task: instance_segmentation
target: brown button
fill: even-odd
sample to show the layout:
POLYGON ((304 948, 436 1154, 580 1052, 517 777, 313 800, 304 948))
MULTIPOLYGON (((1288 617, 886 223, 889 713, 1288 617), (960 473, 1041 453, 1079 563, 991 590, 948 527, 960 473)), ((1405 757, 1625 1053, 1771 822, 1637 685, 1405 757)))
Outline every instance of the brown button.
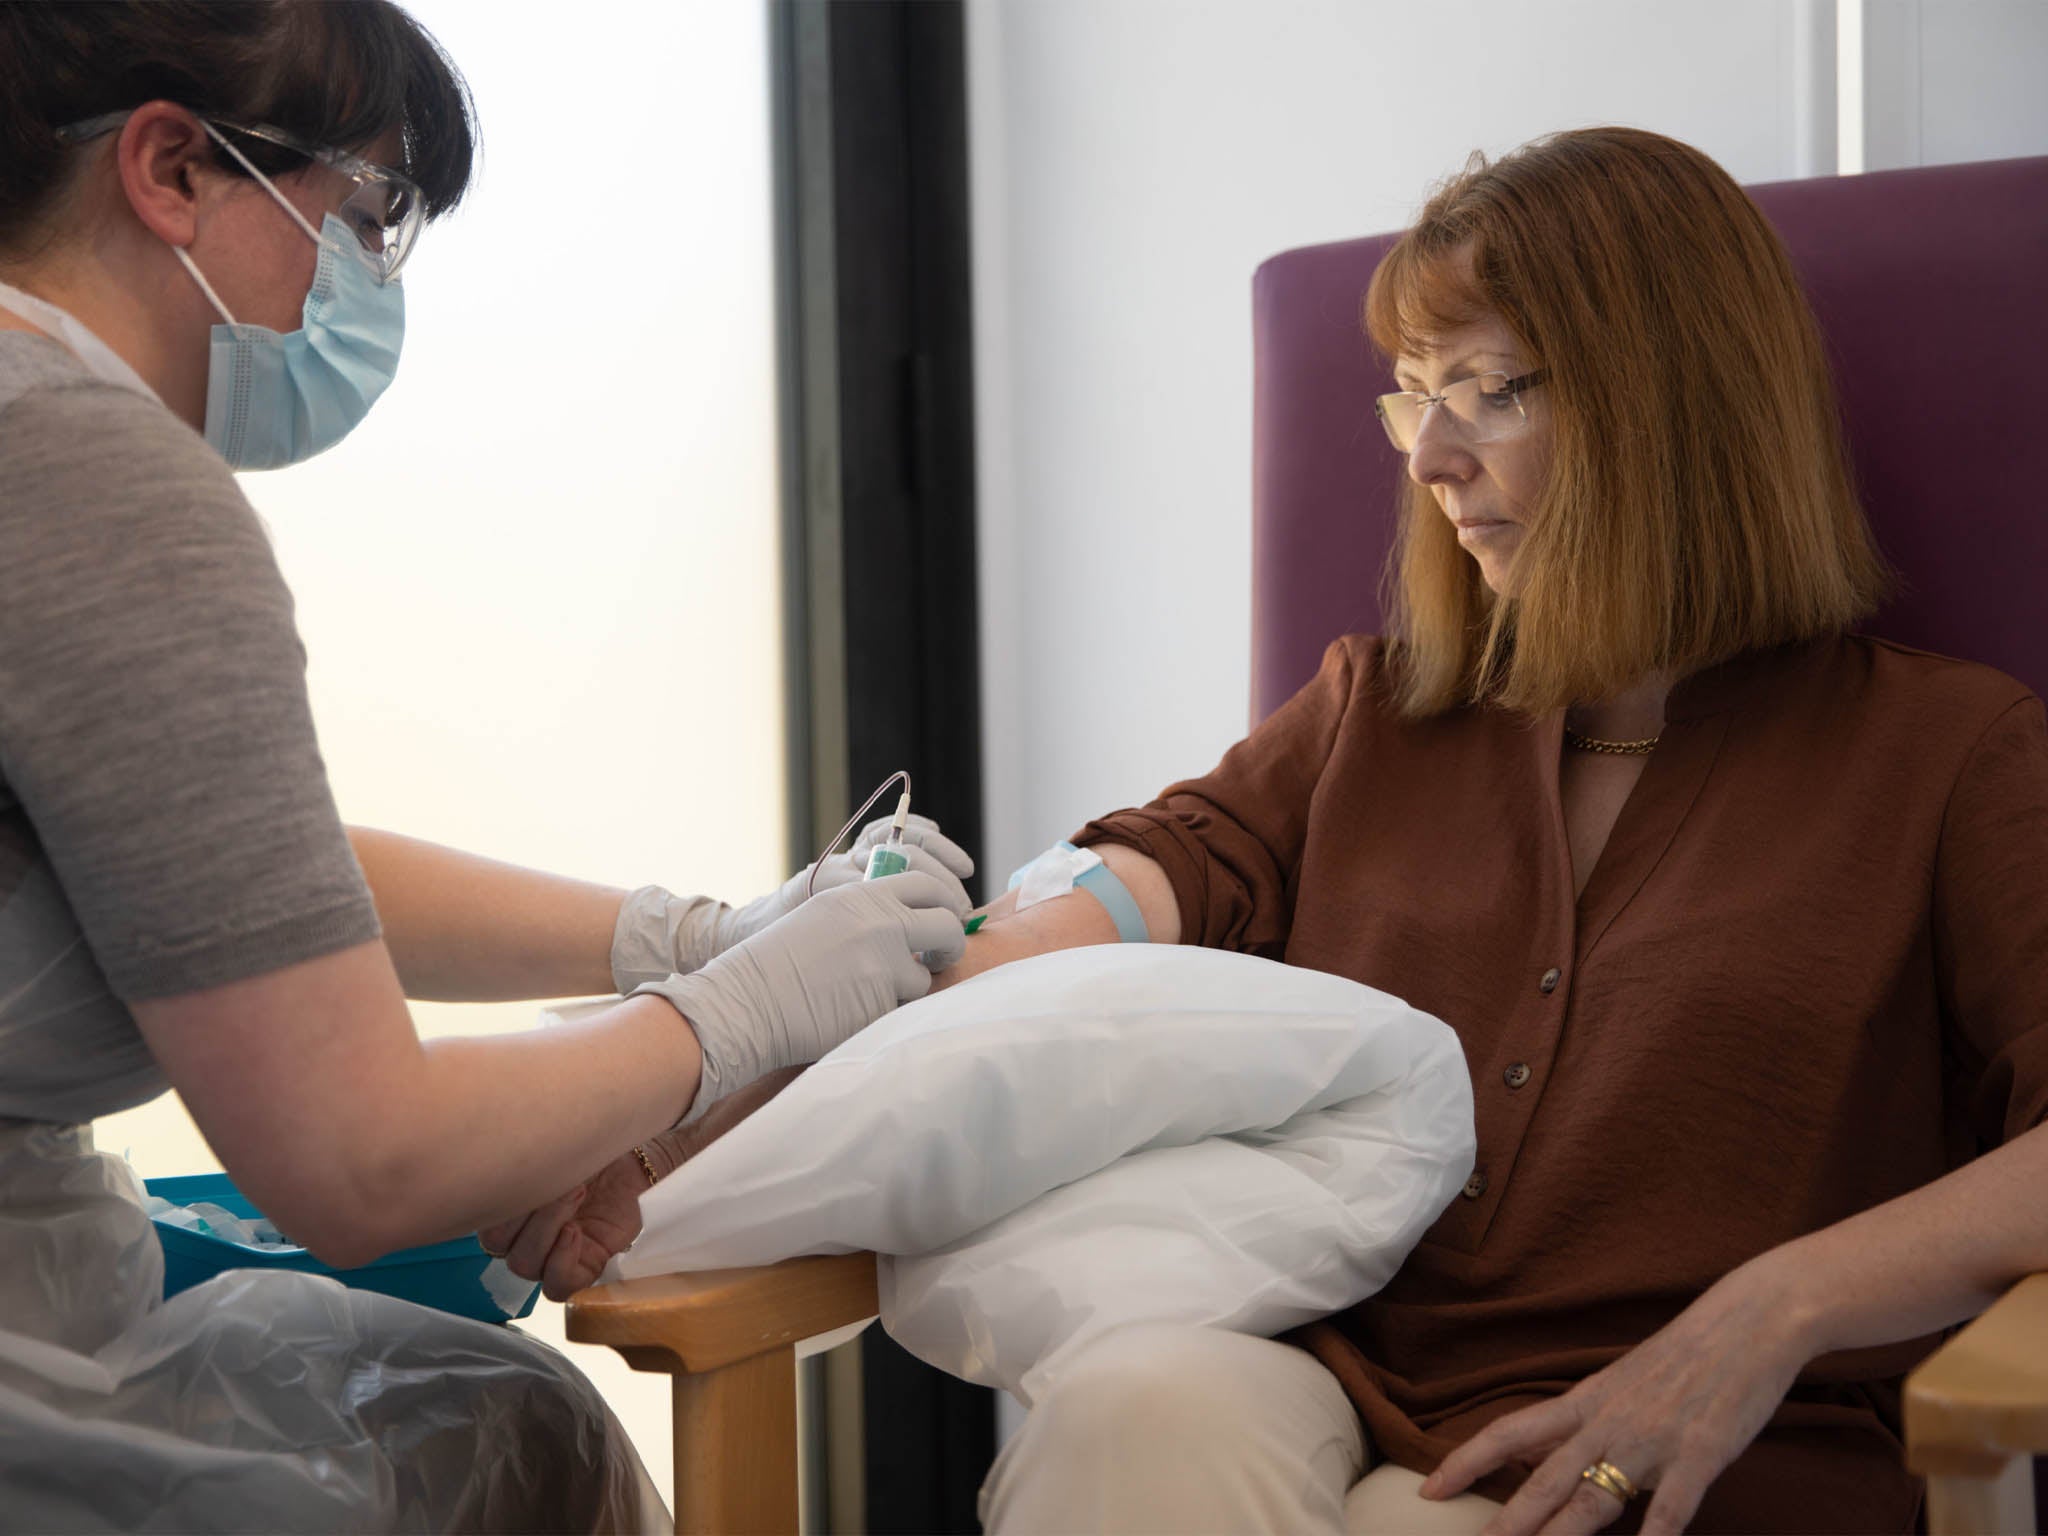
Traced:
POLYGON ((1546 995, 1552 993, 1560 982, 1562 973, 1560 969, 1553 967, 1545 971, 1539 982, 1540 991, 1546 995))
POLYGON ((1528 1064, 1518 1062, 1505 1069, 1503 1076, 1507 1086, 1511 1089, 1519 1089, 1527 1083, 1532 1075, 1528 1064))
POLYGON ((1482 1170, 1477 1170, 1469 1178, 1462 1191, 1464 1197, 1468 1199, 1476 1199, 1483 1195, 1487 1187, 1487 1174, 1482 1170))

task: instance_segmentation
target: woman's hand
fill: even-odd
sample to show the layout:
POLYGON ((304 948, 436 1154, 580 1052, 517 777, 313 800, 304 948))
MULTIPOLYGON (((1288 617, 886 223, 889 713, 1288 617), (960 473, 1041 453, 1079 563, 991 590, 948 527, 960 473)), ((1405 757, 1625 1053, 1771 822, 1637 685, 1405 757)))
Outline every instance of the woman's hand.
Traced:
POLYGON ((1443 1498, 1461 1492, 1476 1479, 1514 1459, 1540 1463, 1485 1530, 1483 1536, 1561 1535, 1598 1531, 1622 1513, 1622 1501, 1580 1476, 1587 1467, 1604 1460, 1625 1473, 1649 1503, 1641 1529, 1647 1535, 1684 1531, 1710 1484, 1767 1423, 1811 1354, 1804 1310, 1790 1303, 1776 1266, 1768 1254, 1728 1275, 1663 1329, 1608 1367, 1554 1400, 1503 1416, 1452 1453, 1422 1486, 1424 1497, 1443 1498))
MULTIPOLYGON (((522 1278, 540 1280, 548 1300, 561 1301, 593 1283, 612 1257, 628 1248, 642 1229, 639 1200, 650 1186, 646 1170, 630 1150, 591 1179, 530 1214, 483 1229, 477 1236, 485 1251, 505 1258, 509 1268, 522 1278)), ((801 1067, 769 1074, 715 1105, 702 1119, 656 1136, 641 1147, 657 1178, 663 1178, 779 1093, 802 1071, 801 1067)))
MULTIPOLYGON (((593 1283, 612 1257, 630 1246, 641 1230, 640 1197, 651 1185, 637 1157, 629 1150, 589 1180, 525 1216, 480 1230, 477 1237, 486 1252, 501 1256, 516 1276, 540 1281, 547 1299, 560 1302, 593 1283)), ((679 1164, 668 1133, 647 1143, 643 1149, 658 1176, 664 1176, 679 1164)))

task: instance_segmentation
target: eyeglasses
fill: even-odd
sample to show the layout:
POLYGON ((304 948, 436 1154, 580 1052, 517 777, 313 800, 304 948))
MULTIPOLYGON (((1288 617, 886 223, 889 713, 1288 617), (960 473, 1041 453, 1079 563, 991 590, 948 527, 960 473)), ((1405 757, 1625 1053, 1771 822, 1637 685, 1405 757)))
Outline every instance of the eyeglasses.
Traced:
MULTIPOLYGON (((339 149, 316 145, 270 126, 204 118, 200 119, 231 157, 252 174, 262 174, 224 135, 229 133, 270 144, 315 161, 349 180, 353 186, 336 211, 378 269, 381 282, 394 281, 408 257, 425 219, 425 200, 417 184, 399 172, 339 149)), ((123 110, 88 119, 57 130, 58 138, 75 146, 118 129, 130 114, 123 110)))
POLYGON ((1513 378, 1498 370, 1460 379, 1434 394, 1411 391, 1388 393, 1377 397, 1374 409, 1390 440, 1401 453, 1411 452, 1429 406, 1441 406, 1447 415, 1453 432, 1466 443, 1487 443, 1513 437, 1528 427, 1528 418, 1518 394, 1545 381, 1548 370, 1540 368, 1513 378))

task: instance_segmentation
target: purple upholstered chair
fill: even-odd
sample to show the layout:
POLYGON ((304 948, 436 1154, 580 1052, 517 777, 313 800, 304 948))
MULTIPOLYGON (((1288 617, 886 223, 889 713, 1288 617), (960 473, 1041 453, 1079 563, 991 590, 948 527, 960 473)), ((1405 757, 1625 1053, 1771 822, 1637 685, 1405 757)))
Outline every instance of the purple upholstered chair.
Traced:
MULTIPOLYGON (((1883 551, 1902 577, 1900 594, 1870 628, 1887 639, 1990 664, 2048 693, 2048 625, 2040 608, 2048 569, 2048 470, 2031 452, 2048 439, 2048 157, 1771 184, 1752 191, 1785 240, 1820 321, 1835 368, 1860 488, 1883 551)), ((1393 386, 1360 330, 1361 296, 1392 235, 1297 249, 1267 260, 1255 275, 1254 617, 1252 718, 1260 720, 1309 678, 1332 637, 1381 628, 1377 584, 1392 542, 1402 465, 1374 418, 1372 397, 1393 386)), ((1909 1460, 1929 1475, 1932 1529, 2013 1529, 2032 1516, 2022 1453, 2048 1454, 2048 1274, 2026 1282, 1918 1371, 1908 1392, 1909 1460)))

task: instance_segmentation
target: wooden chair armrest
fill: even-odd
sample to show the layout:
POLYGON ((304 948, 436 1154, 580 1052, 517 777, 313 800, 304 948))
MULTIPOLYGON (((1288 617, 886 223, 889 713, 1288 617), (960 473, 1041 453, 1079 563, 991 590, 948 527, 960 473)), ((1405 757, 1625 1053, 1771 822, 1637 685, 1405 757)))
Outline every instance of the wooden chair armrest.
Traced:
POLYGON ((1930 1531, 2033 1531, 2032 1456, 2048 1453, 2048 1272, 2025 1279, 1936 1351, 1906 1381, 1904 1412, 1908 1467, 1928 1478, 1930 1531))
POLYGON ((636 1368, 694 1374, 709 1372, 874 1317, 879 1310, 875 1258, 871 1252, 792 1259, 773 1266, 649 1277, 586 1288, 567 1302, 566 1337, 579 1342, 605 1344, 619 1350, 636 1368))
POLYGON ((795 1532, 799 1523, 796 1381, 797 1344, 867 1320, 878 1312, 876 1260, 871 1252, 795 1259, 769 1267, 652 1277, 587 1288, 567 1303, 566 1334, 574 1341, 610 1345, 635 1369, 673 1373, 674 1513, 677 1532, 728 1535, 795 1532))

